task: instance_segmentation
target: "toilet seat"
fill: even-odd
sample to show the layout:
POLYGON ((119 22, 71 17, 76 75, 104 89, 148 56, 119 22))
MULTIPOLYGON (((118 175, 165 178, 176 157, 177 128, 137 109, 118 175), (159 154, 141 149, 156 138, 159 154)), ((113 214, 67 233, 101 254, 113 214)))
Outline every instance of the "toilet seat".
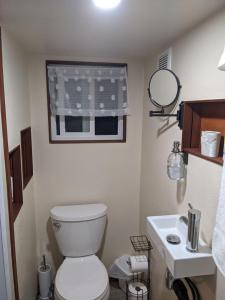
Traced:
POLYGON ((95 254, 90 256, 83 257, 77 258, 66 258, 58 270, 56 275, 55 284, 55 293, 58 299, 63 300, 99 300, 108 299, 107 295, 109 294, 109 284, 108 275, 105 267, 95 254))

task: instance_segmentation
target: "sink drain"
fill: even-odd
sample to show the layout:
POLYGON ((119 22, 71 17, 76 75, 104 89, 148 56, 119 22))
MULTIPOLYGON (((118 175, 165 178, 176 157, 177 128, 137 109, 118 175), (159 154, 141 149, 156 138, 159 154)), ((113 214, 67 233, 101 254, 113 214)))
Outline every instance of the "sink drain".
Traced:
POLYGON ((181 240, 180 240, 179 236, 172 234, 168 235, 166 238, 168 243, 173 244, 175 245, 180 244, 181 240))

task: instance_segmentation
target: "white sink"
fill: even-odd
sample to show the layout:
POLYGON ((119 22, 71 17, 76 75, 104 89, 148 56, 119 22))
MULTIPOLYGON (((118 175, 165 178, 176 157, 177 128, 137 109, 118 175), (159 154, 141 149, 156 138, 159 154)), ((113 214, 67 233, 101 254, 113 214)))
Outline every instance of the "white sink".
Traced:
POLYGON ((157 216, 147 217, 147 232, 148 236, 152 243, 154 248, 157 248, 174 278, 180 278, 197 276, 208 275, 214 274, 216 269, 214 261, 212 257, 211 250, 200 238, 199 243, 199 252, 195 253, 189 252, 186 248, 187 226, 183 221, 180 221, 180 215, 166 215, 164 216, 157 216), (176 245, 170 244, 166 239, 169 234, 174 234, 179 236, 181 243, 176 245))

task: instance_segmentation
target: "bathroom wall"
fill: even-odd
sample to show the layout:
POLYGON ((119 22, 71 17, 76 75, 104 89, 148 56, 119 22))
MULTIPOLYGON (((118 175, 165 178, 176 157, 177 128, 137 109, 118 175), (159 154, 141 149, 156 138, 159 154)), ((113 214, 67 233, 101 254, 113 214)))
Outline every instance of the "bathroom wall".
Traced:
MULTIPOLYGON (((130 251, 129 235, 139 233, 139 206, 140 184, 141 143, 142 123, 142 109, 144 84, 144 69, 141 62, 128 61, 128 81, 130 114, 127 118, 127 143, 61 144, 50 144, 48 134, 48 123, 46 89, 45 59, 54 59, 83 61, 87 59, 68 57, 39 56, 37 55, 30 58, 30 70, 29 74, 30 84, 31 103, 34 152, 34 189, 36 209, 38 254, 46 253, 47 257, 57 267, 61 261, 61 257, 55 243, 49 218, 51 208, 57 205, 63 205, 77 203, 104 202, 108 207, 108 224, 103 248, 100 253, 105 264, 109 266, 116 257, 130 251)), ((102 61, 102 59, 88 59, 91 61, 102 61)), ((106 61, 115 62, 111 58, 106 61)))
MULTIPOLYGON (((167 158, 171 150, 172 144, 174 140, 181 140, 181 133, 173 117, 167 121, 157 118, 149 118, 148 113, 150 109, 154 109, 149 103, 147 93, 145 93, 144 101, 143 126, 142 155, 141 190, 141 198, 140 219, 142 231, 145 231, 145 217, 149 215, 154 215, 180 213, 186 214, 188 209, 188 202, 191 202, 193 206, 201 210, 202 214, 201 227, 201 237, 209 244, 211 244, 212 235, 219 192, 220 180, 222 167, 212 163, 190 155, 187 170, 187 180, 183 183, 177 183, 168 179, 166 171, 167 158)), ((209 19, 176 41, 171 45, 173 53, 172 64, 172 68, 180 79, 182 86, 180 101, 191 100, 225 98, 225 72, 217 71, 217 66, 219 59, 224 47, 225 25, 224 27, 225 11, 221 13, 209 19)), ((165 266, 154 249, 152 271, 153 281, 152 285, 153 291, 153 300, 175 299, 173 293, 165 290, 164 278, 165 266)), ((216 293, 218 300, 224 299, 224 289, 225 279, 218 278, 218 287, 216 290, 216 276, 209 277, 195 279, 202 293, 202 299, 207 300, 216 299, 216 293)), ((156 68, 157 56, 161 51, 151 56, 146 64, 145 75, 145 92, 150 75, 156 68)))
MULTIPOLYGON (((27 64, 26 59, 27 55, 13 37, 3 30, 2 33, 3 59, 4 85, 5 91, 6 113, 8 132, 9 150, 11 150, 15 147, 20 144, 20 131, 31 125, 30 117, 29 94, 27 64)), ((16 253, 18 279, 20 299, 27 299, 31 300, 36 299, 36 287, 37 289, 36 270, 37 261, 36 254, 36 238, 35 217, 34 208, 33 185, 33 181, 32 179, 23 192, 23 205, 14 224, 15 235, 16 253)))
MULTIPOLYGON (((9 226, 8 209, 8 204, 7 189, 6 178, 5 167, 4 156, 3 137, 3 133, 1 125, 0 127, 0 179, 1 183, 0 192, 0 208, 1 222, 2 230, 4 259, 5 261, 5 270, 6 278, 7 292, 8 300, 12 300, 15 298, 14 287, 14 283, 11 252, 10 230, 9 226)), ((0 117, 0 122, 2 122, 1 115, 0 117)))

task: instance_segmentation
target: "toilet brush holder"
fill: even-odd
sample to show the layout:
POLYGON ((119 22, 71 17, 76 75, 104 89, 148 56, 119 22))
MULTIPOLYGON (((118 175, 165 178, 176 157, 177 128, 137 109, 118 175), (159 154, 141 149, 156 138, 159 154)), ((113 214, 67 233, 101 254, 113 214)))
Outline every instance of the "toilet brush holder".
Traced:
POLYGON ((51 295, 51 291, 50 289, 52 284, 51 273, 51 266, 48 264, 44 265, 39 266, 38 271, 39 288, 40 292, 39 299, 42 300, 50 300, 51 295))

